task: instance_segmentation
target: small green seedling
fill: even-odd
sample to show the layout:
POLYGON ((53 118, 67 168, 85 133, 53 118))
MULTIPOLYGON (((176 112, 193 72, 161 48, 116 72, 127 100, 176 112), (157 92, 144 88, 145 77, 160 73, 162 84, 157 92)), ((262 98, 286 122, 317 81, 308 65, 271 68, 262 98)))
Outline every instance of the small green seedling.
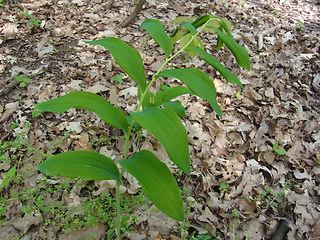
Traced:
POLYGON ((279 144, 277 140, 273 146, 273 151, 280 155, 285 155, 286 153, 287 152, 283 149, 280 149, 279 146, 279 144))
MULTIPOLYGON (((186 174, 190 174, 190 162, 187 132, 180 118, 186 117, 185 109, 180 101, 172 99, 185 94, 196 95, 208 101, 213 110, 222 119, 222 112, 216 98, 216 89, 213 81, 205 72, 194 68, 172 68, 168 66, 180 53, 186 53, 191 57, 197 55, 219 72, 229 82, 243 87, 239 79, 203 48, 198 36, 201 31, 218 34, 216 50, 218 51, 225 45, 232 52, 239 66, 250 71, 250 60, 247 50, 236 42, 231 33, 231 24, 226 20, 210 15, 204 15, 189 22, 182 22, 169 37, 165 31, 161 22, 155 19, 147 19, 142 23, 141 28, 146 30, 154 40, 162 48, 166 59, 150 80, 147 80, 144 69, 142 59, 138 51, 130 46, 120 39, 112 37, 86 42, 91 45, 98 45, 107 49, 127 75, 136 82, 138 99, 136 110, 132 112, 125 112, 111 104, 102 97, 94 93, 83 91, 76 91, 37 105, 35 110, 61 113, 73 108, 83 109, 95 112, 105 123, 122 130, 125 141, 125 146, 122 160, 118 161, 122 168, 121 172, 112 159, 96 152, 79 150, 60 153, 49 158, 39 165, 39 170, 50 175, 68 177, 81 177, 86 180, 116 180, 116 184, 117 222, 116 231, 117 239, 120 239, 121 217, 119 189, 122 183, 123 171, 127 171, 137 179, 141 186, 142 190, 158 209, 173 219, 183 222, 185 216, 181 192, 175 179, 168 166, 157 158, 151 151, 145 150, 140 151, 138 146, 133 147, 134 139, 138 138, 142 128, 146 130, 158 140, 163 146, 171 160, 186 174), (173 86, 165 85, 165 78, 176 78, 186 85, 173 86), (174 48, 174 44, 180 40, 180 49, 174 48), (150 91, 151 86, 160 86, 154 91, 150 91), (129 152, 130 149, 137 149, 133 152, 129 152), (157 80, 160 84, 154 84, 157 80)), ((116 82, 121 77, 117 77, 116 82)))
POLYGON ((4 4, 2 4, 3 0, 0 0, 0 6, 4 6, 4 4))
POLYGON ((1 189, 2 189, 8 185, 15 174, 16 172, 16 166, 13 166, 6 174, 1 184, 1 189))
POLYGON ((240 91, 237 91, 236 96, 238 100, 241 100, 240 93, 240 91))
POLYGON ((115 82, 123 83, 123 80, 122 79, 124 78, 124 74, 119 74, 111 78, 112 81, 117 81, 115 82))
POLYGON ((190 240, 210 240, 214 238, 212 236, 208 234, 204 234, 204 235, 191 236, 190 240))
POLYGON ((30 18, 30 22, 28 24, 32 26, 40 27, 41 20, 37 20, 34 16, 27 11, 19 11, 25 15, 25 16, 30 18))
POLYGON ((305 28, 305 26, 301 21, 297 21, 297 25, 302 28, 305 28))
POLYGON ((54 47, 54 49, 55 53, 59 53, 61 51, 57 48, 56 47, 54 43, 49 41, 48 44, 54 47))
POLYGON ((227 183, 221 183, 219 187, 220 192, 221 191, 225 191, 229 188, 229 184, 227 183))
POLYGON ((230 215, 232 217, 232 221, 229 226, 232 230, 232 240, 238 239, 237 238, 237 237, 235 233, 236 229, 239 225, 241 223, 239 219, 238 219, 240 215, 239 214, 237 210, 235 209, 233 209, 230 215))
POLYGON ((29 82, 33 80, 29 78, 24 78, 20 76, 14 76, 14 78, 20 82, 19 86, 21 87, 25 87, 27 82, 29 82))

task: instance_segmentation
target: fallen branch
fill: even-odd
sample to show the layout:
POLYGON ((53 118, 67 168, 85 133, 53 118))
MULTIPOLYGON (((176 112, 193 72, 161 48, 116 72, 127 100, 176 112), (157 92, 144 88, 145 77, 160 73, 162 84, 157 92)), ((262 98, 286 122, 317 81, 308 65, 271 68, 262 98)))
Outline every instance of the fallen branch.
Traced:
MULTIPOLYGON (((1 89, 0 90, 0 96, 5 95, 12 91, 14 88, 20 84, 20 81, 16 79, 15 79, 7 85, 1 89)), ((40 68, 33 71, 32 72, 28 77, 33 78, 45 72, 48 66, 46 66, 48 65, 40 67, 40 68)))
POLYGON ((16 79, 15 79, 3 88, 0 91, 0 96, 8 94, 8 93, 18 85, 19 85, 20 81, 19 81, 16 79))
POLYGON ((129 25, 136 17, 142 8, 144 4, 147 1, 145 0, 139 0, 139 1, 136 7, 132 13, 118 26, 121 27, 125 27, 129 25))

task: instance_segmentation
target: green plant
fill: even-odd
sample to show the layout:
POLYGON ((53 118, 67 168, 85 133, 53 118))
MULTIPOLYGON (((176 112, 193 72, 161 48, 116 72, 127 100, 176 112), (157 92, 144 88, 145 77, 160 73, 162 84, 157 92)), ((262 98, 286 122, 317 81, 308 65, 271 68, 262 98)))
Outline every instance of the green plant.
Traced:
POLYGON ((20 87, 25 87, 27 82, 32 81, 32 79, 28 78, 24 78, 20 76, 14 76, 14 78, 20 82, 20 86, 19 84, 20 87))
POLYGON ((54 49, 55 53, 59 53, 60 51, 55 45, 54 43, 49 41, 48 44, 54 47, 54 49))
MULTIPOLYGON (((187 189, 184 187, 182 192, 185 196, 184 201, 186 208, 186 216, 183 222, 180 222, 180 227, 179 225, 178 230, 180 231, 182 239, 187 239, 188 235, 188 228, 190 225, 189 216, 191 212, 191 208, 194 203, 195 205, 195 202, 193 198, 190 198, 191 191, 187 189)), ((190 237, 194 236, 192 235, 192 233, 190 237)))
POLYGON ((16 173, 16 166, 12 166, 14 167, 11 167, 9 171, 6 174, 2 182, 0 187, 1 189, 1 190, 10 183, 11 179, 13 178, 16 173))
POLYGON ((299 21, 297 21, 297 25, 302 28, 305 28, 305 24, 304 26, 303 22, 299 21))
POLYGON ((123 80, 122 80, 124 76, 124 74, 120 74, 118 75, 117 75, 111 78, 112 81, 116 81, 120 83, 123 83, 123 80))
POLYGON ((194 236, 193 234, 190 238, 190 240, 210 240, 214 238, 212 236, 208 234, 203 234, 205 235, 200 235, 194 236))
POLYGON ((129 155, 130 143, 134 133, 139 137, 142 127, 151 133, 164 147, 172 161, 186 174, 190 174, 190 161, 188 147, 188 137, 180 118, 186 116, 184 108, 180 101, 170 101, 183 94, 197 95, 208 102, 221 119, 222 113, 216 99, 216 91, 213 81, 202 71, 194 68, 164 69, 179 53, 186 53, 190 55, 198 54, 201 58, 218 71, 228 82, 243 86, 238 78, 234 75, 217 60, 202 48, 198 36, 201 30, 218 34, 217 45, 217 51, 225 44, 234 55, 238 64, 248 70, 250 69, 250 62, 248 52, 235 41, 231 33, 231 24, 226 20, 209 15, 204 15, 191 22, 182 22, 171 35, 171 41, 166 33, 161 22, 154 19, 147 19, 142 23, 141 28, 145 29, 164 51, 166 58, 164 62, 148 83, 143 68, 143 63, 139 52, 129 46, 122 40, 111 37, 93 41, 84 41, 89 44, 102 46, 108 50, 120 66, 138 85, 138 101, 136 111, 127 115, 121 110, 112 105, 99 95, 88 92, 80 91, 72 92, 58 98, 41 103, 36 106, 35 110, 62 113, 71 108, 85 109, 95 112, 105 123, 122 130, 125 138, 125 148, 122 160, 118 161, 122 168, 121 172, 110 158, 92 151, 73 151, 61 153, 51 157, 40 164, 39 170, 50 175, 58 175, 66 177, 81 177, 86 180, 104 180, 109 179, 116 180, 117 239, 120 239, 121 220, 120 197, 119 189, 124 170, 127 171, 137 179, 141 186, 143 191, 154 204, 159 209, 170 217, 179 221, 184 221, 184 214, 183 203, 179 188, 175 179, 169 168, 150 151, 138 149, 129 155), (171 87, 160 83, 160 89, 154 94, 149 90, 154 82, 161 78, 175 78, 185 83, 187 87, 181 86, 171 87), (179 40, 184 42, 179 50, 173 54, 173 43, 179 40))
POLYGON ((0 6, 4 6, 4 4, 2 4, 3 0, 0 0, 0 6))
POLYGON ((273 146, 273 151, 280 155, 285 155, 286 153, 287 152, 283 149, 279 148, 279 144, 277 140, 273 146))
POLYGON ((240 93, 240 91, 237 91, 236 96, 238 100, 241 100, 240 93))
POLYGON ((229 225, 229 226, 232 230, 232 240, 234 240, 238 238, 235 233, 236 228, 238 227, 240 223, 241 223, 239 219, 238 219, 240 215, 239 214, 237 210, 235 209, 233 209, 230 215, 232 217, 232 221, 229 225))
MULTIPOLYGON (((274 192, 272 188, 266 188, 266 190, 265 191, 261 191, 258 195, 253 197, 253 200, 256 201, 257 205, 263 209, 267 209, 271 206, 278 208, 279 203, 276 201, 278 197, 283 197, 285 196, 285 192, 289 191, 288 187, 291 183, 291 181, 290 180, 286 180, 284 183, 284 185, 280 192, 279 191, 276 195, 274 192)), ((250 197, 249 200, 250 202, 250 197)))
POLYGON ((229 184, 227 183, 221 183, 219 187, 220 192, 221 191, 225 191, 229 188, 229 184))
POLYGON ((41 20, 37 20, 34 16, 27 11, 19 11, 25 15, 25 16, 30 18, 30 22, 28 24, 32 26, 40 27, 41 20))

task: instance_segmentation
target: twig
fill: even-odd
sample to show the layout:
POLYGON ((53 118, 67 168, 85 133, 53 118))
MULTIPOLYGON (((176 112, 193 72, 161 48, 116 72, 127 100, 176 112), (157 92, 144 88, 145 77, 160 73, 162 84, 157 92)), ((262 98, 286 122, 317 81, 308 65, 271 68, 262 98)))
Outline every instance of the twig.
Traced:
MULTIPOLYGON (((0 90, 0 96, 8 94, 11 91, 17 86, 19 85, 20 81, 16 79, 15 79, 7 85, 1 89, 0 90)), ((48 66, 46 65, 47 66, 43 66, 39 69, 34 70, 28 77, 33 78, 45 72, 48 66)))
POLYGON ((139 0, 139 1, 136 7, 132 13, 118 26, 121 27, 125 27, 129 25, 136 17, 142 8, 144 4, 147 1, 145 0, 139 0))
POLYGON ((0 96, 8 94, 8 93, 18 85, 19 85, 20 81, 19 81, 16 79, 15 79, 3 88, 0 91, 0 96))

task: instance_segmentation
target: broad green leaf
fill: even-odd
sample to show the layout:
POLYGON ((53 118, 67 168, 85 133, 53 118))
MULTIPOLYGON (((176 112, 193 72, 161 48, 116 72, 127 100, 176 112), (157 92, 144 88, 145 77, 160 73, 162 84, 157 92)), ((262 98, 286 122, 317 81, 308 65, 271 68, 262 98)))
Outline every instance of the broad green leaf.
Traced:
POLYGON ((42 163, 40 165, 38 169, 48 175, 54 176, 73 177, 80 177, 86 180, 115 180, 120 181, 120 176, 119 171, 117 167, 113 161, 109 158, 105 156, 95 152, 85 151, 80 150, 76 151, 71 151, 58 154, 50 157, 42 163))
POLYGON ((11 169, 7 172, 6 177, 12 178, 15 174, 16 172, 16 166, 11 167, 13 168, 9 168, 11 169))
POLYGON ((126 44, 123 40, 117 38, 109 37, 103 39, 91 41, 84 41, 87 43, 93 45, 98 45, 102 46, 107 49, 111 53, 115 60, 124 71, 145 91, 146 85, 146 79, 144 71, 143 64, 141 57, 138 51, 126 44))
POLYGON ((1 188, 4 188, 5 187, 10 183, 11 179, 10 177, 5 177, 1 183, 1 188))
POLYGON ((236 84, 240 86, 241 87, 243 87, 242 83, 240 82, 238 78, 234 75, 217 60, 212 56, 208 53, 200 48, 194 47, 190 47, 186 49, 189 50, 190 50, 199 54, 201 58, 209 64, 219 72, 228 82, 236 84))
POLYGON ((215 112, 222 118, 222 113, 216 99, 216 90, 213 81, 203 72, 197 69, 189 68, 183 69, 171 69, 165 70, 159 73, 158 76, 176 78, 184 82, 188 87, 192 91, 197 95, 202 98, 208 101, 215 112))
POLYGON ((6 187, 10 182, 13 176, 15 175, 16 171, 16 166, 13 166, 6 174, 3 180, 2 180, 0 189, 6 187))
POLYGON ((250 62, 249 55, 246 49, 238 44, 234 39, 232 36, 229 36, 227 35, 222 31, 218 29, 216 29, 218 35, 222 42, 224 42, 227 47, 228 47, 235 57, 237 62, 239 65, 247 70, 250 70, 250 62))
POLYGON ((169 101, 177 97, 182 95, 187 94, 193 95, 194 93, 189 89, 183 86, 167 87, 169 86, 163 85, 161 83, 160 90, 156 93, 155 98, 155 106, 159 106, 164 102, 165 102, 169 101))
POLYGON ((177 100, 178 101, 168 101, 163 103, 163 106, 166 108, 168 108, 172 110, 180 117, 186 117, 185 109, 181 103, 181 102, 177 100))
POLYGON ((184 31, 182 30, 177 30, 175 34, 171 37, 171 40, 173 44, 177 42, 179 39, 180 41, 180 38, 184 35, 184 31))
POLYGON ((144 150, 136 153, 128 159, 119 161, 120 165, 138 180, 144 192, 148 197, 155 205, 159 209, 164 213, 170 217, 174 219, 179 221, 183 221, 184 217, 184 213, 183 204, 179 188, 176 181, 168 167, 154 156, 154 154, 149 151, 144 150))
POLYGON ((165 53, 168 59, 173 49, 173 45, 167 34, 164 29, 164 28, 162 24, 159 20, 153 19, 147 19, 142 23, 140 27, 145 29, 150 35, 158 44, 163 50, 165 53))
POLYGON ((118 128, 122 129, 126 132, 128 127, 126 117, 122 111, 111 104, 102 97, 96 94, 90 92, 80 91, 75 91, 62 96, 55 99, 40 103, 41 104, 36 105, 35 110, 46 111, 60 113, 64 112, 72 108, 75 108, 87 110, 95 112, 100 118, 108 124, 118 128))
POLYGON ((220 25, 220 19, 216 18, 212 18, 214 19, 211 19, 209 23, 207 23, 205 28, 204 29, 205 32, 214 33, 216 33, 216 30, 212 28, 218 28, 220 25), (208 27, 209 25, 210 27, 210 28, 208 27))
POLYGON ((193 21, 192 24, 195 27, 193 28, 197 28, 201 26, 214 17, 213 15, 205 14, 207 15, 203 15, 193 21))
MULTIPOLYGON (((198 36, 194 37, 193 41, 190 44, 189 41, 191 40, 192 36, 193 35, 189 34, 187 35, 182 37, 180 43, 181 48, 187 45, 187 47, 198 47, 202 49, 204 49, 204 46, 200 37, 198 36)), ((184 50, 184 51, 192 57, 193 57, 198 53, 196 53, 192 51, 184 50)))
POLYGON ((135 121, 145 129, 151 133, 155 138, 157 138, 164 147, 172 161, 183 171, 188 174, 190 173, 190 163, 188 147, 188 139, 186 131, 178 116, 177 116, 175 112, 169 109, 149 108, 140 112, 135 112, 129 113, 135 121))
POLYGON ((173 23, 180 23, 188 19, 189 18, 184 16, 180 16, 178 17, 171 22, 173 23))
POLYGON ((226 19, 220 19, 219 21, 224 30, 226 31, 228 36, 231 37, 233 37, 231 33, 231 27, 232 27, 230 22, 226 19))
POLYGON ((183 23, 179 25, 182 27, 183 27, 188 30, 185 34, 186 36, 190 31, 192 35, 194 35, 198 32, 197 31, 191 23, 187 22, 183 22, 183 23))
MULTIPOLYGON (((191 23, 195 20, 195 17, 179 17, 171 22, 176 23, 182 23, 183 21, 191 23)), ((177 33, 180 32, 180 33, 182 32, 178 30, 182 27, 179 25, 173 32, 170 36, 171 39, 175 38, 177 33)), ((179 36, 179 38, 177 40, 181 38, 179 36)), ((175 40, 174 42, 176 42, 175 40)))
POLYGON ((143 104, 142 102, 143 109, 150 108, 155 106, 154 103, 154 97, 153 92, 152 94, 149 90, 146 94, 145 98, 143 100, 143 104))
MULTIPOLYGON (((220 38, 218 34, 217 43, 216 50, 218 53, 223 46, 223 42, 221 38, 220 38)), ((211 28, 216 32, 217 29, 215 27, 209 26, 208 25, 209 30, 211 28)), ((219 29, 222 30, 223 30, 222 26, 220 26, 219 29)))

